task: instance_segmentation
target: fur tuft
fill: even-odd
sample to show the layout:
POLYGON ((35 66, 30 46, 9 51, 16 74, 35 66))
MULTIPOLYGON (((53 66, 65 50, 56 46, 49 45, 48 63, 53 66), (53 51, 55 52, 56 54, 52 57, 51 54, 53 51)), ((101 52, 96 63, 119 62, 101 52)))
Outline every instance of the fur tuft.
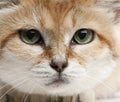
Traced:
POLYGON ((20 3, 19 0, 0 0, 0 9, 7 8, 12 7, 10 6, 18 5, 20 3))

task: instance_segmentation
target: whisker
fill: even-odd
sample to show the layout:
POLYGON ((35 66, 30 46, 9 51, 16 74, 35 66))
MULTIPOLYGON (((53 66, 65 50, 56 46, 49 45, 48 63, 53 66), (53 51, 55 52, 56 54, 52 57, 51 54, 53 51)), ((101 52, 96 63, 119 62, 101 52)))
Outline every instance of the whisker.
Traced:
POLYGON ((22 102, 26 102, 28 97, 33 91, 35 87, 35 86, 31 88, 30 93, 29 91, 27 96, 26 94, 24 101, 22 102))
MULTIPOLYGON (((39 88, 44 90, 44 88, 40 85, 39 84, 39 88)), ((38 86, 37 83, 33 84, 37 87, 38 86)))
MULTIPOLYGON (((3 85, 1 88, 0 86, 0 90, 1 90, 9 85, 7 84, 3 85)), ((20 78, 20 79, 13 80, 12 83, 13 83, 22 79, 24 78, 20 78)))
MULTIPOLYGON (((22 101, 26 100, 28 99, 24 99, 30 95, 27 96, 26 93, 23 97, 23 99, 21 99, 21 102, 24 102, 22 101)), ((33 91, 35 87, 36 86, 32 87, 30 91, 29 93, 28 91, 28 95, 30 93, 31 95, 32 92, 31 91, 33 91)), ((33 80, 32 78, 30 81, 33 80)))
MULTIPOLYGON (((27 74, 29 72, 25 71, 27 72, 19 72, 16 74, 15 74, 16 72, 12 72, 12 71, 8 73, 4 73, 9 75, 5 75, 5 77, 16 76, 14 75, 22 74, 27 74)), ((0 73, 2 73, 1 71, 0 73)))
POLYGON ((4 93, 0 98, 0 100, 8 93, 14 89, 14 88, 18 87, 23 84, 23 83, 27 81, 27 79, 25 79, 20 83, 16 84, 15 87, 11 88, 4 93))
POLYGON ((106 84, 102 81, 97 79, 87 75, 85 76, 88 77, 88 78, 96 81, 103 85, 107 88, 109 89, 113 89, 113 87, 111 85, 107 84, 106 84))
MULTIPOLYGON (((17 72, 10 72, 8 73, 4 73, 6 74, 10 74, 7 76, 12 75, 16 75, 16 73, 17 72)), ((27 71, 25 72, 18 72, 17 74, 24 74, 29 73, 27 71)), ((2 72, 1 71, 1 73, 2 73, 2 72)), ((6 78, 6 75, 5 76, 6 78)))

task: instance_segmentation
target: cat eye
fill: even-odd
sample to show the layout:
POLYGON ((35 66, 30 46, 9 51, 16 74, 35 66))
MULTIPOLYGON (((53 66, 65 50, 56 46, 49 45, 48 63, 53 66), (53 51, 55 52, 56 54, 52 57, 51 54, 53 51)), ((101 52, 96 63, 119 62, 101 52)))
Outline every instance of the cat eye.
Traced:
POLYGON ((38 43, 42 43, 43 41, 42 36, 41 38, 40 32, 34 29, 29 29, 31 30, 20 30, 19 32, 21 40, 26 43, 32 45, 38 43))
POLYGON ((93 30, 89 29, 81 29, 77 31, 76 30, 74 37, 73 35, 72 43, 75 44, 80 44, 81 45, 91 43, 89 42, 93 41, 95 34, 93 30))

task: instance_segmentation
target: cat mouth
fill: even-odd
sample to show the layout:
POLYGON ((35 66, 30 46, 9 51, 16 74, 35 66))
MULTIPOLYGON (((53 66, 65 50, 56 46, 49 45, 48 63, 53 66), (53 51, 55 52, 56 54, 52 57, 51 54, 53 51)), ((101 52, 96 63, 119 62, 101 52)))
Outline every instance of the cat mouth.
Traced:
POLYGON ((51 83, 45 84, 48 86, 53 86, 51 85, 59 87, 60 86, 67 84, 69 84, 69 80, 68 79, 63 77, 61 75, 59 76, 55 79, 50 82, 51 83))

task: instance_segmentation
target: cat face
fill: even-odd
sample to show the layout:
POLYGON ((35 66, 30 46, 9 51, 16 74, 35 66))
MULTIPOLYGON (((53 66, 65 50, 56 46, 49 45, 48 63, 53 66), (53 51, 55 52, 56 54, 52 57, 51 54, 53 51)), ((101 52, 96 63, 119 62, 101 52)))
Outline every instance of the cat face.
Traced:
POLYGON ((68 95, 77 94, 87 89, 92 88, 106 80, 111 74, 115 69, 117 63, 115 57, 117 54, 114 48, 115 46, 114 33, 113 22, 111 22, 111 18, 116 18, 112 16, 110 17, 102 10, 96 8, 95 4, 89 1, 84 3, 84 1, 61 0, 62 1, 52 0, 29 0, 29 3, 27 0, 21 1, 20 4, 17 4, 11 7, 1 9, 0 20, 0 42, 1 46, 0 67, 0 77, 1 81, 7 84, 20 91, 28 93, 50 94, 55 95, 68 95))

